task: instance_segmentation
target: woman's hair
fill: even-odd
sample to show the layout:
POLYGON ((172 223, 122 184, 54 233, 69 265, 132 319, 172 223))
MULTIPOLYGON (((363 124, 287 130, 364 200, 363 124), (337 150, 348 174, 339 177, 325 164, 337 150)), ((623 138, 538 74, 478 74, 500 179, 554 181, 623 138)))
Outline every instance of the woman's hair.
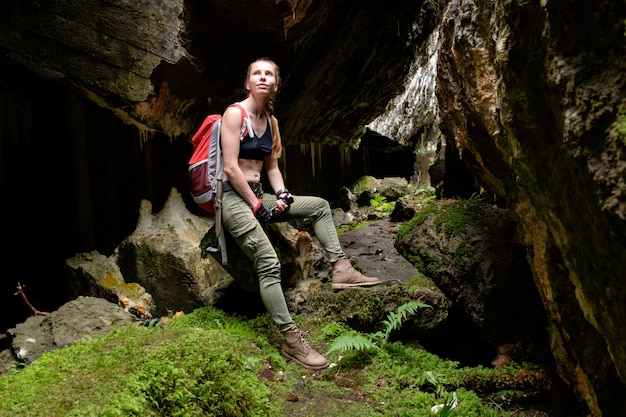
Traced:
MULTIPOLYGON (((274 114, 274 101, 276 93, 273 93, 266 104, 265 109, 270 119, 271 123, 273 140, 272 141, 272 153, 274 157, 279 158, 282 153, 282 143, 277 119, 274 114)), ((269 58, 263 57, 265 58, 259 58, 252 62, 248 67, 245 79, 245 84, 249 79, 251 74, 252 66, 258 62, 266 62, 270 64, 274 67, 274 73, 277 85, 280 86, 281 79, 280 76, 280 69, 276 63, 269 58)))

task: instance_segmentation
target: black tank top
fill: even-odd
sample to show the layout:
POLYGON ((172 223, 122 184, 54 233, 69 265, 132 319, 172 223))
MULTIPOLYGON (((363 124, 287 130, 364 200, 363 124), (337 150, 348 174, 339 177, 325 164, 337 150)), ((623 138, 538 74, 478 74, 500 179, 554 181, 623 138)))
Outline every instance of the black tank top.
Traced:
POLYGON ((267 126, 263 135, 259 138, 254 132, 254 137, 250 139, 250 136, 246 135, 240 145, 239 158, 241 159, 258 160, 262 160, 271 153, 272 147, 272 138, 270 122, 268 117, 267 122, 267 126))

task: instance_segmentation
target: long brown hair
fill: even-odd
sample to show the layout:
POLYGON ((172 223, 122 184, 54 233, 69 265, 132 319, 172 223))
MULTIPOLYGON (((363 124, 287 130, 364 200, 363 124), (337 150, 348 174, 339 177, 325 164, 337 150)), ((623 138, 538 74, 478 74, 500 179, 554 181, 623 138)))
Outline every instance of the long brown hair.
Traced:
MULTIPOLYGON (((272 131, 272 153, 275 158, 280 158, 282 151, 282 144, 278 122, 274 113, 274 103, 276 92, 273 92, 265 106, 265 111, 270 119, 272 131)), ((270 64, 274 67, 275 77, 278 88, 281 82, 280 73, 280 69, 274 61, 268 58, 259 58, 252 62, 248 67, 245 80, 245 84, 249 80, 252 68, 253 65, 258 62, 266 62, 270 64)))

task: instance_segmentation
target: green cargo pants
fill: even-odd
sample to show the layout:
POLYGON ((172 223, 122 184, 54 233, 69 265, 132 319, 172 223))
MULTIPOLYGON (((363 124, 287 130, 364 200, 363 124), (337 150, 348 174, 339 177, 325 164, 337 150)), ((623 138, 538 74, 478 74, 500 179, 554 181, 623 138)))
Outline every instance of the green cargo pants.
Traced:
MULTIPOLYGON (((251 208, 239 195, 235 190, 224 192, 222 204, 222 219, 223 229, 230 233, 239 246, 252 261, 258 275, 260 292, 263 303, 281 332, 289 330, 296 326, 287 307, 281 285, 280 261, 274 248, 263 228, 254 216, 251 208)), ((278 222, 300 218, 312 218, 314 225, 315 236, 325 250, 333 264, 338 260, 347 257, 341 248, 329 203, 323 198, 312 196, 294 196, 294 201, 287 213, 281 213, 273 216, 271 222, 278 222)), ((276 198, 273 194, 263 193, 261 197, 264 205, 268 210, 274 205, 276 198)))

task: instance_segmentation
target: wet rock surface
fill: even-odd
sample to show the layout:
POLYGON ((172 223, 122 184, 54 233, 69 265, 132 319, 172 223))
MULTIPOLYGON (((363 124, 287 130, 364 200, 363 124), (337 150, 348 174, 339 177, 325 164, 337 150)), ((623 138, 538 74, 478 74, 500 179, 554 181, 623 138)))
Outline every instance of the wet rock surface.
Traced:
POLYGON ((386 218, 381 218, 369 222, 368 226, 348 231, 340 236, 340 241, 345 252, 350 258, 355 266, 361 269, 361 272, 368 276, 375 276, 387 283, 402 282, 420 272, 405 258, 399 254, 393 243, 395 235, 402 223, 392 221, 386 218))

